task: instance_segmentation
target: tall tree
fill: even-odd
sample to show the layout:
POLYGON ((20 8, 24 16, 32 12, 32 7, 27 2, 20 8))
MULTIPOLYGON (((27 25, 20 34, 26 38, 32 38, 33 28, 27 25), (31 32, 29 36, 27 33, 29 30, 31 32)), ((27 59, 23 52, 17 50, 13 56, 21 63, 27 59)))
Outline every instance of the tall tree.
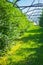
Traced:
POLYGON ((40 14, 39 23, 40 27, 43 27, 43 10, 41 16, 40 14))

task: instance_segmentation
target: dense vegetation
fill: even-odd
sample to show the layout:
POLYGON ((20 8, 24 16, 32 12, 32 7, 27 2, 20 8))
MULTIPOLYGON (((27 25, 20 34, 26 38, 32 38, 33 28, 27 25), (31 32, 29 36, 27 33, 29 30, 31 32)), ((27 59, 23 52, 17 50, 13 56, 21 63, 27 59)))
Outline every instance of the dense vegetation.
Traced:
POLYGON ((20 37, 19 36, 21 35, 21 31, 23 34, 24 30, 28 27, 28 20, 27 20, 25 15, 21 14, 23 13, 19 11, 20 10, 14 7, 13 6, 12 4, 7 2, 4 0, 0 0, 0 48, 1 50, 7 46, 4 45, 7 45, 15 39, 20 37), (1 2, 2 2, 2 3, 1 4, 1 2), (18 16, 18 14, 19 14, 19 15, 18 16), (26 27, 26 25, 27 25, 27 26, 26 27))
POLYGON ((43 27, 37 26, 36 26, 26 18, 25 14, 24 14, 19 10, 21 9, 19 9, 14 6, 13 8, 13 4, 10 3, 5 0, 0 0, 0 65, 43 65, 43 27))
POLYGON ((42 9, 42 14, 40 15, 39 22, 40 27, 43 27, 43 11, 42 9))

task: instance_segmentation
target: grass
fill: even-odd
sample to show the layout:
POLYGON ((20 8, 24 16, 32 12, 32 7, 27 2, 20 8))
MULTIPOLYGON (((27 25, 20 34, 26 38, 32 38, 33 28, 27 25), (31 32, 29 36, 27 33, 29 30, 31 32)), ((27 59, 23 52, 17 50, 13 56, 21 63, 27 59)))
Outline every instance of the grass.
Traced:
POLYGON ((11 43, 15 44, 14 43, 16 44, 14 45, 12 45, 10 51, 9 49, 3 57, 0 57, 0 65, 43 65, 43 28, 41 28, 38 26, 31 26, 31 27, 27 29, 23 35, 18 39, 17 39, 13 42, 11 43))

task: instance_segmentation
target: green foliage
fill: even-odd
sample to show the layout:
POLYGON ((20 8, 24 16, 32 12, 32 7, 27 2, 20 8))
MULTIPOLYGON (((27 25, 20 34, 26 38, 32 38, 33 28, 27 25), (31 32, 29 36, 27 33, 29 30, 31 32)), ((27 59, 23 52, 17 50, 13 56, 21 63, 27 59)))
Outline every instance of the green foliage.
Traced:
POLYGON ((0 65, 43 65, 43 28, 39 26, 34 26, 33 23, 28 20, 27 19, 25 15, 23 14, 21 13, 23 12, 19 11, 21 10, 15 7, 12 7, 14 6, 10 3, 9 3, 5 0, 0 0, 0 65))
MULTIPOLYGON (((24 33, 24 31, 28 27, 29 24, 28 24, 28 21, 26 17, 24 14, 22 14, 22 12, 20 11, 21 10, 15 7, 13 7, 13 4, 9 3, 9 2, 7 2, 6 0, 0 0, 0 46, 2 46, 3 50, 5 47, 3 47, 3 45, 6 46, 6 44, 8 44, 8 41, 10 43, 11 41, 14 41, 14 39, 16 39, 19 38, 20 35, 21 35, 21 32, 24 33), (7 43, 6 40, 7 40, 7 43), (23 31, 23 32, 22 31, 23 31)), ((0 49, 2 48, 0 47, 0 49)))
POLYGON ((42 9, 42 14, 40 15, 39 22, 40 27, 43 27, 43 11, 42 9))

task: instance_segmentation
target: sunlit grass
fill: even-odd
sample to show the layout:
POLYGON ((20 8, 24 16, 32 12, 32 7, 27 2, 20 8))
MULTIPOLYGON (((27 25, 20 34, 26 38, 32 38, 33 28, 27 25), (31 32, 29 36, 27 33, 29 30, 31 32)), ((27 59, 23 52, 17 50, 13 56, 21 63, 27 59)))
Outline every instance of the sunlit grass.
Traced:
MULTIPOLYGON (((16 52, 16 50, 18 50, 20 48, 21 44, 20 43, 16 45, 13 45, 9 52, 6 53, 11 54, 12 54, 16 52)), ((13 41, 13 43, 14 43, 14 42, 13 41)))
MULTIPOLYGON (((36 31, 35 33, 35 31, 31 32, 31 30, 36 30, 40 28, 36 26, 36 28, 34 28, 34 25, 32 29, 30 27, 30 30, 28 30, 17 40, 16 40, 16 44, 13 43, 15 43, 15 41, 11 43, 14 44, 13 46, 12 44, 11 49, 6 52, 6 56, 5 54, 4 56, 0 58, 0 65, 3 65, 4 62, 4 65, 7 65, 8 62, 8 65, 9 65, 10 62, 13 61, 11 62, 16 62, 16 63, 20 61, 23 61, 30 57, 30 56, 35 54, 37 49, 41 47, 39 46, 42 46, 42 44, 38 42, 37 42, 40 38, 39 37, 37 38, 37 35, 40 35, 40 32, 36 31), (29 36, 34 36, 32 38, 29 36), (37 41, 35 40, 37 39, 37 41), (29 33, 29 31, 30 31, 30 32, 29 33), (36 32, 37 32, 38 33, 36 33, 36 32), (36 35, 36 38, 35 36, 36 35), (30 37, 30 38, 29 39, 29 37, 30 37), (38 40, 38 38, 39 38, 39 39, 38 40), (27 40, 27 41, 26 42, 26 40, 27 40)), ((35 56, 34 55, 34 57, 35 57, 35 56)))

